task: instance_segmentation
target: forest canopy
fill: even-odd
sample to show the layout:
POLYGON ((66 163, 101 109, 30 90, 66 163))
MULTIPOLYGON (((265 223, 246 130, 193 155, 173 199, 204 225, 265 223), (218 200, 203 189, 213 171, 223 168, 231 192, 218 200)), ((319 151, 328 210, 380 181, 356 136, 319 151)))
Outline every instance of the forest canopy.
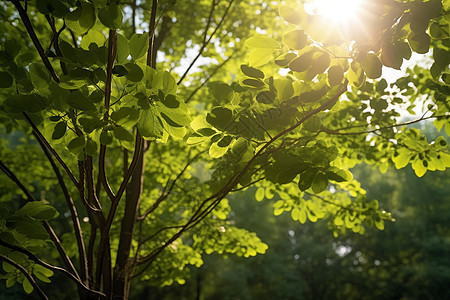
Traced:
POLYGON ((339 5, 316 1, 163 0, 141 1, 12 0, 0 2, 0 110, 1 134, 0 257, 6 286, 21 285, 26 293, 34 293, 45 300, 54 275, 70 280, 81 299, 127 299, 135 279, 161 286, 186 282, 192 267, 201 267, 207 254, 216 253, 247 257, 265 253, 269 246, 253 232, 236 226, 227 196, 242 190, 255 190, 255 200, 271 199, 275 216, 287 212, 296 223, 324 221, 334 237, 350 232, 362 234, 371 226, 381 230, 394 218, 363 190, 350 169, 365 162, 385 173, 390 165, 398 169, 410 166, 419 178, 429 171, 443 171, 450 166, 449 148, 443 135, 429 140, 421 131, 408 125, 429 121, 449 134, 450 1, 391 0, 339 1, 339 5), (399 79, 387 82, 388 69, 400 69, 412 56, 416 60, 399 79))

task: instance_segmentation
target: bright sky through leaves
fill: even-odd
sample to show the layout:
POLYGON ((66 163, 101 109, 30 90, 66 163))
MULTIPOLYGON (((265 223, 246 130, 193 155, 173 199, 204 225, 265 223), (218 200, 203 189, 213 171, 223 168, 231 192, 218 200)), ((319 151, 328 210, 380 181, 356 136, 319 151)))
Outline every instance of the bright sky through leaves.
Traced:
POLYGON ((309 9, 310 9, 316 14, 322 15, 329 18, 330 22, 337 23, 346 23, 351 21, 357 18, 358 11, 361 7, 361 5, 364 0, 342 0, 338 1, 334 0, 314 0, 310 5, 309 9))

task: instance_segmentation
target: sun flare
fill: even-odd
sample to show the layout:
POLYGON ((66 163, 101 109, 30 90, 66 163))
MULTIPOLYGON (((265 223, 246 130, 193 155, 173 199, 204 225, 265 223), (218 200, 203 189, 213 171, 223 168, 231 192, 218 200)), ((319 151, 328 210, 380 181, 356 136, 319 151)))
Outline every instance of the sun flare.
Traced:
POLYGON ((311 4, 310 8, 313 12, 315 14, 321 15, 327 18, 330 22, 337 23, 347 23, 352 21, 358 18, 358 15, 361 9, 362 3, 366 0, 314 0, 311 4))

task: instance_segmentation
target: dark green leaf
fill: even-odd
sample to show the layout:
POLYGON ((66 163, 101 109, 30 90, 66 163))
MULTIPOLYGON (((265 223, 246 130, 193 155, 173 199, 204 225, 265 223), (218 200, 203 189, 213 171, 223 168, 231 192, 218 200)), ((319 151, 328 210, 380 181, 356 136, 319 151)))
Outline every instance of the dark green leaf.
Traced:
POLYGON ((424 54, 428 52, 429 51, 430 43, 431 40, 429 35, 424 32, 422 33, 411 33, 408 37, 408 41, 413 51, 418 52, 416 53, 424 54))
POLYGON ((206 121, 210 124, 217 128, 222 130, 228 127, 234 121, 232 112, 230 109, 221 107, 215 107, 206 117, 206 121))
POLYGON ((124 66, 127 71, 127 74, 125 75, 128 80, 135 82, 140 82, 142 79, 144 75, 144 74, 141 68, 137 65, 133 63, 128 63, 124 65, 124 66))
POLYGON ((304 191, 310 188, 313 181, 317 173, 317 170, 312 168, 308 168, 307 170, 302 173, 301 172, 299 183, 298 181, 298 185, 301 191, 304 191))
POLYGON ((37 90, 46 89, 48 89, 48 86, 51 80, 51 78, 50 74, 44 65, 39 63, 34 63, 29 66, 31 80, 34 86, 37 90))
POLYGON ((91 110, 95 110, 96 108, 93 102, 84 95, 81 91, 77 90, 73 91, 68 99, 67 98, 67 103, 73 108, 79 110, 87 110, 85 111, 91 110))
POLYGON ((328 82, 331 87, 338 85, 343 82, 344 76, 344 72, 341 66, 337 65, 333 65, 335 66, 331 66, 328 71, 328 82))
POLYGON ((115 65, 112 70, 112 74, 113 74, 118 77, 120 77, 124 76, 128 74, 128 71, 124 66, 120 65, 115 65))
POLYGON ((275 93, 269 90, 259 92, 256 96, 256 100, 261 103, 268 104, 270 104, 274 102, 276 96, 275 93))
POLYGON ((261 80, 255 79, 244 79, 242 82, 242 84, 253 87, 257 87, 256 88, 264 86, 264 84, 261 80))
POLYGON ((17 216, 29 216, 37 220, 49 220, 54 218, 58 216, 59 214, 55 208, 49 205, 39 201, 35 201, 33 202, 29 202, 23 206, 23 207, 16 211, 14 215, 17 216))
POLYGON ((8 88, 12 86, 13 82, 13 78, 8 72, 0 71, 0 88, 8 88))
POLYGON ((102 24, 109 28, 114 30, 120 28, 121 24, 122 26, 122 21, 123 17, 122 12, 119 6, 113 3, 112 2, 109 6, 101 8, 98 13, 98 16, 102 24))
POLYGON ((34 113, 42 111, 47 106, 46 99, 37 94, 33 94, 27 95, 18 94, 10 96, 4 103, 6 111, 12 113, 27 112, 34 113))
POLYGON ((124 128, 122 127, 115 127, 113 131, 116 138, 121 141, 132 142, 134 141, 134 137, 133 134, 124 128))
POLYGON ((312 183, 311 186, 312 189, 314 193, 319 193, 326 189, 326 188, 328 185, 328 179, 326 175, 326 174, 321 171, 319 171, 314 178, 312 183))
POLYGON ((62 138, 66 132, 67 125, 66 122, 62 122, 64 121, 57 123, 55 126, 54 131, 52 135, 52 139, 54 139, 54 140, 62 138))
POLYGON ((247 65, 241 65, 240 67, 242 72, 246 75, 253 78, 262 79, 264 78, 264 73, 258 69, 251 67, 247 65))
POLYGON ((375 79, 380 77, 382 73, 382 64, 380 60, 377 55, 371 52, 369 52, 366 57, 363 63, 364 70, 368 78, 375 79))
POLYGON ((100 135, 100 140, 101 144, 106 145, 110 145, 113 141, 113 137, 111 133, 112 132, 106 131, 102 131, 100 135))

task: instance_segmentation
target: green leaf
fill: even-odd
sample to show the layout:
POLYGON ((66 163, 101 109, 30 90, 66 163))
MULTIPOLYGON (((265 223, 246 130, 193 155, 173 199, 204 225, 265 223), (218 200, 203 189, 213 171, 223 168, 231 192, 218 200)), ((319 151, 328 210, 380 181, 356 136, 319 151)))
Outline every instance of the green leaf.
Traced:
POLYGON ((0 88, 8 88, 12 86, 13 82, 13 78, 8 72, 0 71, 0 88))
POLYGON ((347 173, 343 170, 336 167, 330 167, 326 172, 327 177, 330 181, 331 180, 338 182, 343 182, 349 180, 347 173))
POLYGON ((114 135, 119 141, 132 142, 134 141, 134 137, 132 133, 124 128, 122 127, 115 127, 113 131, 114 133, 114 135))
POLYGON ((29 216, 37 220, 43 221, 52 219, 58 216, 59 214, 55 208, 49 205, 39 201, 32 201, 34 202, 29 202, 23 206, 23 207, 16 211, 14 215, 17 216, 29 216))
POLYGON ((389 67, 400 70, 400 68, 403 62, 403 57, 402 55, 394 45, 389 43, 384 43, 382 47, 381 58, 382 64, 388 67, 389 67))
POLYGON ((226 154, 227 150, 228 152, 229 147, 222 147, 217 144, 219 143, 213 143, 210 147, 209 151, 209 155, 213 158, 219 158, 226 154))
POLYGON ((85 151, 86 149, 86 154, 90 156, 95 156, 97 153, 98 147, 97 143, 93 140, 89 138, 88 137, 86 144, 85 151))
POLYGON ((274 51, 274 49, 268 48, 270 49, 262 48, 254 48, 250 51, 249 56, 249 64, 254 67, 258 67, 263 65, 271 61, 272 59, 272 55, 274 51))
POLYGON ((275 63, 280 66, 283 67, 287 67, 292 60, 298 56, 294 53, 290 52, 280 55, 277 59, 276 57, 275 63))
POLYGON ((248 76, 253 78, 262 79, 265 77, 264 73, 258 69, 251 67, 247 65, 241 65, 240 68, 243 73, 248 76))
POLYGON ((44 89, 48 89, 48 86, 51 81, 51 77, 50 74, 44 65, 39 63, 34 63, 29 66, 31 80, 33 84, 34 87, 38 90, 44 89))
POLYGON ((356 87, 361 87, 365 80, 365 77, 363 69, 360 63, 353 61, 347 75, 348 77, 349 82, 356 87))
POLYGON ((271 49, 275 50, 280 48, 280 44, 278 42, 271 38, 264 36, 252 36, 245 41, 245 45, 250 48, 254 48, 271 49))
POLYGON ((210 91, 210 92, 219 103, 223 103, 224 104, 229 103, 233 94, 233 90, 232 87, 225 83, 221 82, 212 82, 207 85, 210 91))
POLYGON ((124 66, 127 71, 127 74, 125 75, 128 80, 135 82, 140 82, 142 79, 144 75, 144 74, 141 68, 137 65, 133 63, 128 63, 124 65, 124 66))
POLYGON ((130 53, 129 43, 127 39, 122 35, 121 34, 117 34, 117 48, 116 61, 120 64, 122 64, 126 62, 128 57, 130 53))
POLYGON ((317 169, 309 168, 307 169, 302 174, 301 172, 299 183, 298 181, 298 185, 301 191, 304 191, 310 188, 313 181, 317 173, 317 169))
POLYGON ((232 112, 230 109, 221 107, 215 107, 211 112, 207 114, 206 119, 207 122, 217 128, 221 130, 223 130, 227 128, 234 121, 232 112))
POLYGON ((290 48, 291 49, 296 50, 300 50, 304 48, 307 44, 308 40, 308 38, 304 30, 298 29, 296 29, 284 34, 282 39, 284 44, 290 48))
POLYGON ((296 72, 303 72, 307 70, 308 68, 312 66, 313 62, 313 57, 314 51, 309 51, 292 60, 289 64, 289 69, 296 72))
POLYGON ((255 199, 258 201, 262 201, 264 199, 265 195, 265 189, 263 187, 259 187, 256 192, 255 195, 255 199))
POLYGON ((105 130, 101 132, 100 137, 100 143, 104 145, 110 145, 113 141, 113 137, 111 132, 109 131, 105 131, 105 130))
POLYGON ((137 109, 130 107, 122 107, 119 109, 111 113, 111 119, 117 123, 117 125, 128 127, 134 126, 138 121, 139 117, 139 112, 137 109))
POLYGON ((319 193, 326 189, 326 188, 328 185, 328 179, 325 173, 321 171, 319 171, 314 178, 312 183, 311 186, 314 193, 319 193))
POLYGON ((344 78, 344 72, 341 66, 337 65, 333 65, 335 66, 331 66, 328 70, 328 82, 331 87, 341 84, 344 78))
POLYGON ((244 79, 242 82, 243 85, 246 85, 251 87, 255 87, 256 88, 264 86, 264 82, 260 81, 262 80, 249 78, 248 79, 244 79))
POLYGON ((123 17, 122 12, 119 6, 113 3, 112 2, 109 6, 101 8, 98 13, 98 16, 102 24, 109 28, 114 30, 120 28, 121 24, 122 26, 122 21, 123 17))
POLYGON ((95 23, 96 17, 95 13, 95 9, 93 5, 87 2, 81 2, 81 7, 79 7, 75 10, 67 14, 65 19, 65 23, 67 27, 73 31, 78 34, 82 34, 88 31, 95 23))
POLYGON ((429 50, 431 40, 429 35, 424 32, 420 32, 422 33, 411 33, 408 37, 408 41, 413 51, 418 52, 416 53, 424 54, 428 52, 429 50))
POLYGON ((143 137, 148 138, 158 138, 162 136, 162 127, 158 118, 158 117, 153 109, 145 109, 140 111, 140 113, 139 120, 137 125, 139 130, 139 132, 143 137))
POLYGON ((275 88, 277 92, 278 97, 281 101, 285 101, 289 99, 293 96, 294 92, 294 87, 293 89, 292 81, 287 78, 277 78, 279 79, 275 79, 273 83, 275 88))
POLYGON ((380 60, 377 55, 371 52, 369 52, 366 56, 366 57, 363 63, 364 70, 368 78, 373 79, 379 78, 382 74, 382 64, 380 60))
POLYGON ((128 71, 124 66, 120 65, 115 65, 112 70, 112 74, 118 77, 122 77, 128 74, 128 71))
POLYGON ((84 149, 85 144, 85 140, 84 136, 79 136, 71 140, 67 146, 67 147, 71 153, 78 154, 84 149))
POLYGON ((134 34, 131 38, 129 44, 130 42, 130 53, 133 59, 135 60, 145 55, 147 52, 149 45, 149 38, 148 34, 134 34))
POLYGON ((45 109, 47 105, 46 99, 39 95, 35 94, 26 95, 22 94, 17 94, 11 96, 4 101, 5 109, 7 112, 14 113, 19 113, 23 112, 36 113, 41 111, 45 109))
POLYGON ((261 103, 268 104, 269 104, 273 103, 276 97, 276 94, 270 90, 266 90, 259 92, 256 96, 256 100, 261 103))
POLYGON ((89 99, 80 91, 79 90, 75 90, 74 92, 73 90, 70 96, 67 100, 67 103, 73 108, 78 110, 87 111, 92 110, 96 110, 95 104, 89 99))
MULTIPOLYGON (((98 47, 103 46, 106 40, 105 36, 100 32, 96 30, 91 29, 86 35, 84 35, 80 43, 80 45, 83 49, 88 50, 90 45, 93 44, 97 45, 98 47)), ((118 54, 119 52, 119 45, 118 47, 118 54)), ((118 36, 120 35, 119 33, 118 36)))
POLYGON ((279 13, 282 18, 288 22, 292 24, 299 25, 302 23, 302 19, 304 19, 304 13, 299 9, 295 9, 287 5, 281 5, 279 9, 279 13))
POLYGON ((28 294, 32 293, 34 289, 33 287, 27 278, 24 278, 22 284, 24 290, 26 294, 28 294))
POLYGON ((52 135, 52 139, 54 139, 54 140, 62 138, 65 134, 66 132, 67 126, 66 122, 63 121, 58 123, 55 126, 54 131, 52 135))

